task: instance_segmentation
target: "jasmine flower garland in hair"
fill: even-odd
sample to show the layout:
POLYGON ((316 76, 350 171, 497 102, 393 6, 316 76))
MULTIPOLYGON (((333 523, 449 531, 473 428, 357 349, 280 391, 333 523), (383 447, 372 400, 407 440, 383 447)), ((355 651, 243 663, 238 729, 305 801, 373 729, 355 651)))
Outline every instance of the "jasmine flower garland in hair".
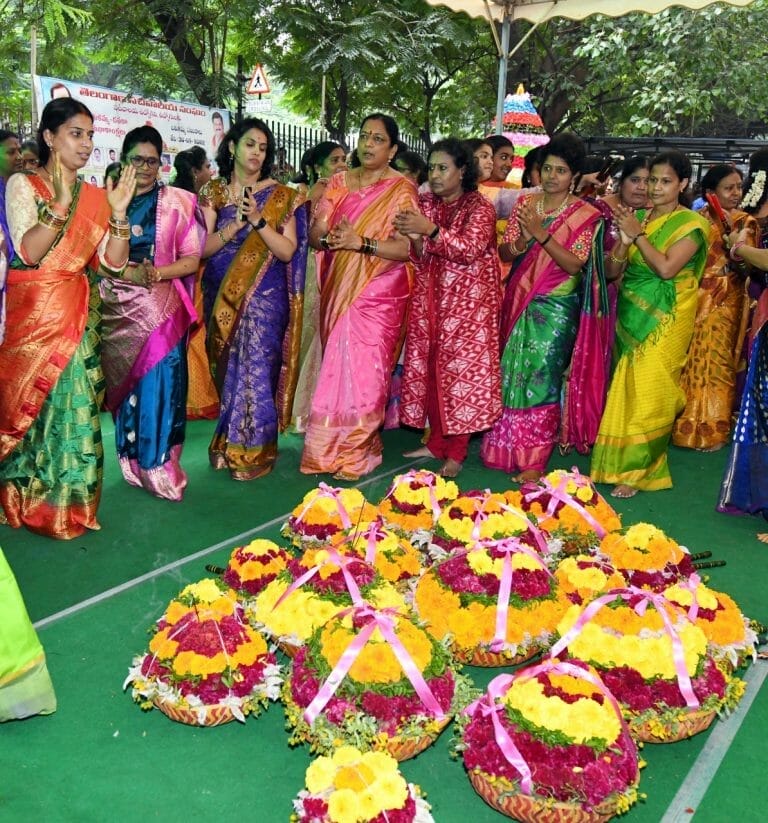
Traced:
POLYGON ((742 200, 740 206, 742 208, 750 208, 755 207, 763 196, 765 188, 766 178, 766 170, 760 170, 755 173, 753 181, 751 186, 747 193, 742 200))

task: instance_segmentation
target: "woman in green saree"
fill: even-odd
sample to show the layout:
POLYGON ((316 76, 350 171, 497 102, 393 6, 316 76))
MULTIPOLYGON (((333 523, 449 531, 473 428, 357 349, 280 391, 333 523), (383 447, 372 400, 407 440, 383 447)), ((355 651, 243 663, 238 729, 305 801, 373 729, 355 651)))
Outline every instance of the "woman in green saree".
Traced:
POLYGON ((616 483, 612 496, 628 498, 640 490, 659 490, 673 486, 667 462, 667 450, 675 417, 685 408, 685 395, 678 384, 693 332, 699 284, 707 258, 708 220, 680 204, 680 199, 690 180, 691 164, 683 154, 672 149, 653 158, 649 178, 650 210, 633 211, 618 205, 615 213, 620 235, 606 261, 606 275, 613 280, 621 277, 614 351, 614 369, 604 414, 592 456, 591 475, 596 482, 616 483))

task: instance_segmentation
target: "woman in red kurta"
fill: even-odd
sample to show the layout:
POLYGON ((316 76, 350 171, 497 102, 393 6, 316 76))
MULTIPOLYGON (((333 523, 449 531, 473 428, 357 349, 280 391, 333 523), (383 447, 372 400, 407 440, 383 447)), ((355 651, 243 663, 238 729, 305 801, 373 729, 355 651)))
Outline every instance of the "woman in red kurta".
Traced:
POLYGON ((501 413, 499 346, 499 316, 501 299, 500 270, 495 241, 495 209, 477 190, 474 156, 464 143, 451 138, 435 143, 429 156, 429 191, 419 196, 419 211, 402 211, 395 219, 395 226, 411 239, 411 258, 415 265, 416 277, 409 313, 400 415, 402 424, 422 428, 428 418, 431 431, 425 446, 405 455, 411 457, 430 457, 443 459, 442 475, 456 477, 466 456, 471 434, 490 428, 501 413))

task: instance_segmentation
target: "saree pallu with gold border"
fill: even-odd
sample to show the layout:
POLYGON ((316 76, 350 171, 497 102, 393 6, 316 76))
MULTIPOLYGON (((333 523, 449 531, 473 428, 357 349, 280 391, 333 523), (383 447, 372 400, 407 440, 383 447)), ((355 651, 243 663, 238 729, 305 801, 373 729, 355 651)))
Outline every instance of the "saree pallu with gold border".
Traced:
MULTIPOLYGON (((352 251, 323 251, 320 261, 320 334, 323 347, 323 357, 311 406, 300 470, 304 473, 343 473, 350 476, 360 476, 368 473, 382 462, 382 446, 379 430, 384 422, 391 377, 402 334, 411 286, 409 267, 405 262, 388 260, 352 251)), ((320 206, 329 216, 329 225, 334 226, 344 217, 348 218, 358 234, 381 241, 392 237, 394 218, 401 209, 416 208, 416 191, 412 183, 402 177, 387 178, 357 191, 347 189, 345 172, 332 177, 320 206)))
MULTIPOLYGON (((502 310, 502 416, 484 436, 480 456, 486 466, 508 472, 532 470, 544 471, 561 430, 561 405, 565 380, 573 359, 582 310, 583 270, 573 277, 559 267, 543 248, 531 241, 526 252, 515 260, 512 274, 507 284, 502 310)), ((602 252, 601 213, 586 201, 576 201, 557 216, 545 220, 544 225, 556 241, 585 262, 591 290, 596 255, 602 252)), ((600 371, 605 356, 585 343, 578 350, 579 357, 594 364, 595 374, 600 371)), ((519 226, 514 210, 504 241, 515 241, 519 226)), ((589 439, 574 427, 571 423, 570 436, 579 440, 589 439)), ((602 408, 599 397, 595 402, 583 404, 589 408, 602 408)), ((581 317, 586 326, 594 317, 581 317)), ((575 371, 581 376, 585 370, 578 366, 575 371)), ((599 395, 603 383, 595 383, 599 395)))
MULTIPOLYGON (((303 194, 286 186, 274 185, 258 190, 254 195, 259 209, 269 225, 281 232, 291 217, 295 217, 297 241, 296 252, 288 263, 281 262, 269 251, 257 231, 249 231, 248 225, 208 261, 202 280, 209 360, 213 378, 221 399, 220 416, 209 450, 210 464, 217 469, 229 469, 233 478, 239 480, 255 479, 271 471, 277 456, 278 431, 284 430, 289 423, 298 373, 307 249, 307 212, 302 206, 303 194)), ((217 226, 223 226, 236 219, 237 205, 229 202, 225 183, 214 180, 207 193, 218 213, 217 226)))
MULTIPOLYGON (((125 480, 131 485, 142 487, 155 496, 175 501, 182 499, 187 477, 180 464, 185 433, 187 376, 186 361, 186 335, 196 317, 192 296, 193 275, 155 283, 150 289, 129 282, 107 279, 100 283, 103 328, 102 359, 106 382, 106 405, 115 417, 115 435, 119 463, 125 480)), ((153 260, 156 267, 167 266, 184 257, 200 257, 205 239, 205 230, 196 217, 196 197, 188 192, 169 186, 161 186, 154 191, 135 199, 127 211, 133 224, 147 228, 143 235, 152 238, 153 260), (142 204, 137 212, 134 203, 142 204), (157 201, 154 209, 150 198, 157 201)), ((131 243, 142 238, 132 234, 131 243)))
MULTIPOLYGON (((17 255, 8 274, 8 323, 5 340, 0 350, 0 500, 6 521, 15 528, 23 525, 35 533, 69 540, 99 526, 96 515, 101 492, 103 457, 99 412, 104 387, 100 361, 97 290, 89 288, 87 264, 97 265, 96 250, 105 233, 110 211, 104 190, 78 182, 67 223, 37 267, 26 266, 17 255)), ((26 175, 41 203, 51 197, 42 181, 34 175, 26 175)))
POLYGON ((734 429, 732 445, 721 488, 717 510, 726 513, 738 513, 761 514, 768 520, 768 289, 764 289, 758 301, 753 322, 748 369, 739 412, 734 429))
MULTIPOLYGON (((694 332, 681 378, 681 386, 686 396, 686 407, 674 424, 672 442, 677 446, 699 449, 710 449, 724 445, 729 442, 736 397, 736 379, 748 324, 749 306, 745 272, 736 270, 724 246, 721 232, 716 224, 710 223, 709 249, 703 277, 699 286, 694 332)), ((749 229, 750 245, 757 245, 757 221, 742 211, 731 215, 734 230, 749 229)), ((699 213, 709 218, 708 207, 699 213)))
MULTIPOLYGON (((679 209, 649 223, 646 228, 648 241, 664 254, 679 240, 690 237, 697 242, 696 252, 674 278, 665 281, 649 267, 635 245, 631 247, 617 306, 617 324, 614 357, 615 366, 597 441, 594 447, 590 474, 596 482, 623 484, 642 490, 658 490, 672 487, 672 481, 667 462, 667 451, 674 421, 685 405, 685 396, 680 386, 680 378, 693 332, 699 284, 706 260, 709 223, 703 216, 687 209, 679 209)), ((642 210, 637 213, 640 220, 645 216, 642 210)))

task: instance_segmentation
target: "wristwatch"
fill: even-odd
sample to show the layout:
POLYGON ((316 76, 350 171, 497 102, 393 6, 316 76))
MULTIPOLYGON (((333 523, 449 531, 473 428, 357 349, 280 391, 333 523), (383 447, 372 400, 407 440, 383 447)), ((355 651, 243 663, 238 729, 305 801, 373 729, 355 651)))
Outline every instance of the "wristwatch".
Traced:
POLYGON ((253 228, 258 231, 259 230, 263 229, 267 224, 267 223, 266 219, 262 216, 257 222, 258 223, 253 224, 253 228))

